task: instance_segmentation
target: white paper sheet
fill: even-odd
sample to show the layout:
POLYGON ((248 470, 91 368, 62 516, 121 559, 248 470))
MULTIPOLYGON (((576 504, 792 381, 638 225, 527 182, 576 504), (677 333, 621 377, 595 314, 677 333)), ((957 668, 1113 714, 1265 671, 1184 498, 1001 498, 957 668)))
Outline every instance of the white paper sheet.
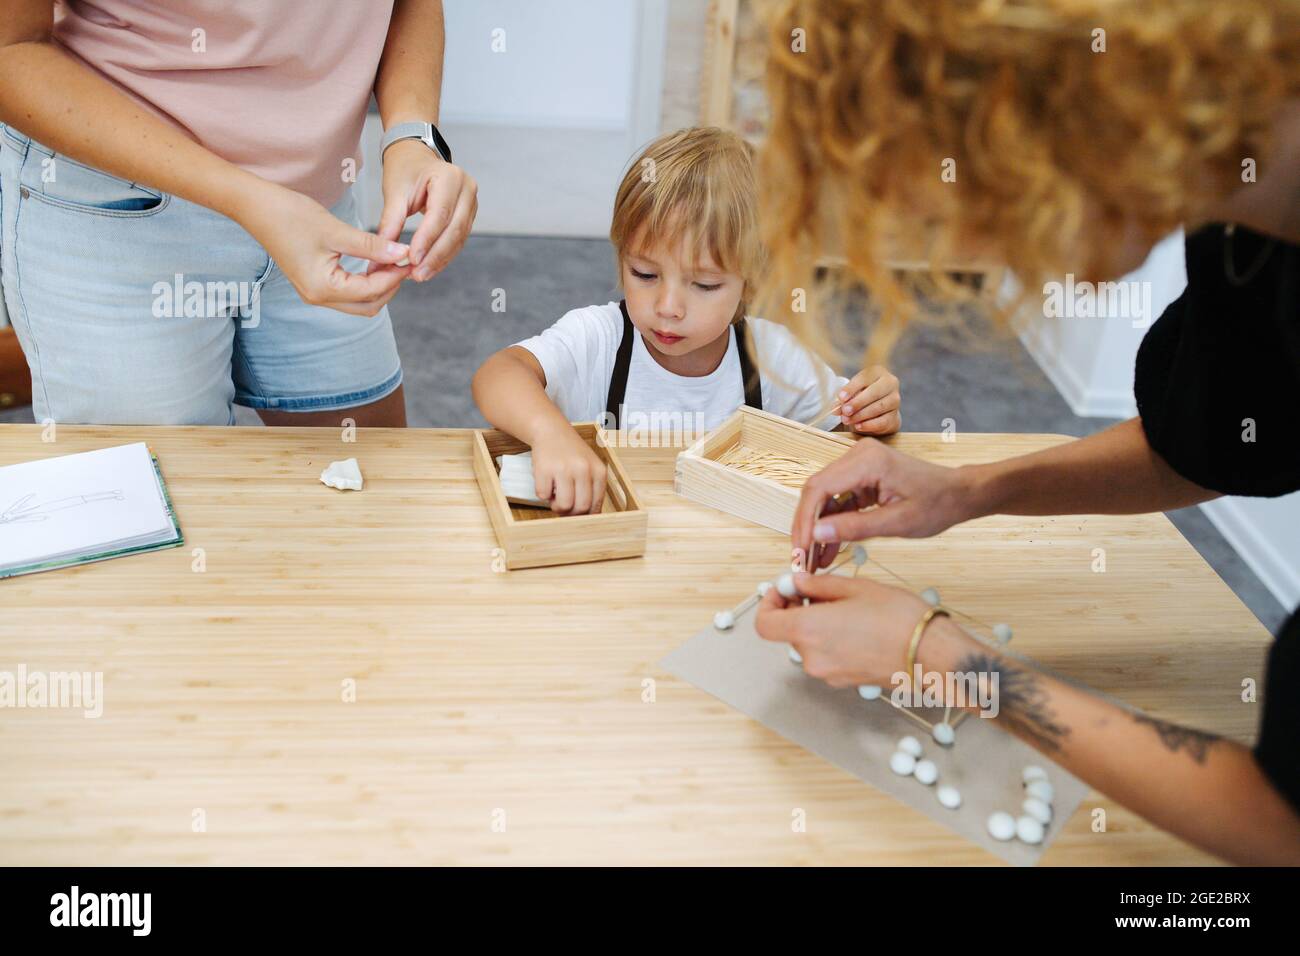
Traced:
POLYGON ((136 443, 89 452, 48 458, 0 468, 0 568, 20 566, 75 555, 92 553, 162 541, 175 535, 146 443, 136 443))

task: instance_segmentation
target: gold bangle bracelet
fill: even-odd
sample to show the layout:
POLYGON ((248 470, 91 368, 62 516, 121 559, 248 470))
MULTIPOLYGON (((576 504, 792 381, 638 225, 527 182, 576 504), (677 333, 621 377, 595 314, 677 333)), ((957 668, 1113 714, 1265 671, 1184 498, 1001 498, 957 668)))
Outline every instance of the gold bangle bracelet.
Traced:
POLYGON ((913 672, 916 661, 916 656, 921 639, 928 625, 934 617, 939 616, 951 617, 949 612, 941 607, 930 607, 925 613, 915 627, 910 640, 907 652, 905 674, 910 682, 913 677, 913 672))

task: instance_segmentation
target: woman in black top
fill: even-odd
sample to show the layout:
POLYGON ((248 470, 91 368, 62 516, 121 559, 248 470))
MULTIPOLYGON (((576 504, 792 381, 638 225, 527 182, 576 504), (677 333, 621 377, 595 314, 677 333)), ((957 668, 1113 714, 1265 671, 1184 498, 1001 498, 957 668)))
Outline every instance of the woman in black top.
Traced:
MULTIPOLYGON (((889 283, 879 264, 880 223, 924 219, 950 247, 977 235, 1025 278, 1066 272, 1074 261, 1089 280, 1122 275, 1138 263, 1173 217, 1186 225, 1187 289, 1147 332, 1136 363, 1135 390, 1140 416, 1082 440, 1007 461, 953 469, 925 463, 868 439, 808 481, 791 530, 796 549, 879 536, 924 537, 983 514, 1121 514, 1177 509, 1227 494, 1274 496, 1300 489, 1300 182, 1300 7, 1244 0, 1225 18, 1197 0, 1161 5, 1041 4, 1032 18, 958 0, 920 0, 906 10, 864 2, 787 0, 776 13, 769 81, 774 113, 764 171, 788 177, 767 210, 775 272, 789 283, 820 232, 848 237, 850 270, 878 292, 889 283), (817 519, 829 496, 852 491, 857 509, 817 519), (784 50, 789 23, 806 30, 807 61, 784 50), (1254 45, 1251 58, 1225 52, 1246 34, 1254 45), (1096 25, 1110 38, 1097 50, 1096 25)), ((1300 611, 1289 617, 1269 654, 1259 741, 1253 749, 1124 708, 980 644, 942 616, 920 626, 928 606, 910 592, 860 579, 803 575, 796 580, 809 605, 767 594, 756 619, 762 637, 795 645, 808 672, 836 686, 889 685, 912 648, 923 671, 997 674, 1000 685, 998 724, 1159 826, 1230 860, 1300 864, 1300 611)))

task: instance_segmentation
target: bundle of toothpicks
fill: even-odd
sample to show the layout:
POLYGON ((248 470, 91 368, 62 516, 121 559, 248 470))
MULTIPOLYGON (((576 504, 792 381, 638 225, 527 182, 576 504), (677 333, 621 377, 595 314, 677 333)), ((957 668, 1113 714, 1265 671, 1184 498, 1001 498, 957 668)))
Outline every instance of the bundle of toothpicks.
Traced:
POLYGON ((717 459, 718 463, 746 474, 769 479, 791 488, 800 488, 819 468, 801 459, 776 453, 757 450, 747 445, 737 444, 717 459))

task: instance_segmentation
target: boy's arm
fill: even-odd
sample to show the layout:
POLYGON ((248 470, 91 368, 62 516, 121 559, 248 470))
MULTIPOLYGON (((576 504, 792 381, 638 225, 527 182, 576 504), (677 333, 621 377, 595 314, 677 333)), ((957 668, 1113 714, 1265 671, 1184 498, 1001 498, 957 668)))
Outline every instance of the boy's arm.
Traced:
POLYGON ((494 353, 477 371, 472 382, 473 398, 484 416, 495 427, 532 446, 541 438, 560 429, 572 430, 565 416, 546 394, 546 376, 542 365, 529 350, 518 346, 511 346, 494 353))
POLYGON ((600 513, 605 499, 606 469, 604 462, 586 444, 545 392, 546 378, 543 366, 529 350, 518 346, 511 346, 494 354, 477 371, 472 382, 472 392, 478 407, 490 423, 528 445, 532 451, 533 468, 537 497, 551 501, 552 510, 561 514, 600 513))

